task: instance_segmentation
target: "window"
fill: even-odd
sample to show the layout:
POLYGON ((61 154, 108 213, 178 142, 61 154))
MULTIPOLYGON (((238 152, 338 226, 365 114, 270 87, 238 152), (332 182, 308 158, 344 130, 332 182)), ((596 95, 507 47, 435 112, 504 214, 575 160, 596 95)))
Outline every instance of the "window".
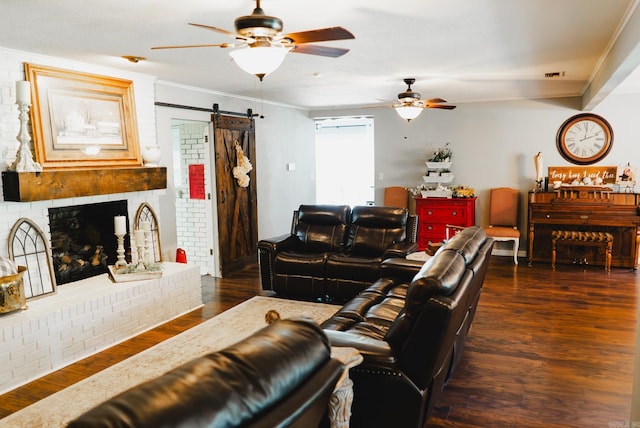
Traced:
POLYGON ((323 204, 372 205, 374 201, 374 117, 340 117, 334 118, 317 119, 315 136, 316 158, 316 203, 323 204))

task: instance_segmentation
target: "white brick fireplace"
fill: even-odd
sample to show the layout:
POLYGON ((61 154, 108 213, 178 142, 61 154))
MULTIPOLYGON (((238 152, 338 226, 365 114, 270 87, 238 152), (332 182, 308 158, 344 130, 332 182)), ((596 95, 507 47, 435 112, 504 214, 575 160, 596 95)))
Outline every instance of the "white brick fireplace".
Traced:
MULTIPOLYGON (((164 275, 158 279, 114 284, 105 274, 62 285, 56 293, 27 301, 28 309, 0 315, 0 394, 131 337, 201 306, 200 268, 192 264, 165 263, 164 275)), ((15 81, 24 80, 24 62, 133 80, 138 133, 141 147, 149 145, 156 146, 155 78, 149 75, 104 68, 57 58, 0 48, 0 171, 4 171, 16 156, 19 124, 15 99, 15 81)), ((28 202, 14 202, 0 201, 0 255, 8 256, 8 236, 14 224, 21 218, 28 218, 38 225, 43 232, 45 240, 51 241, 48 214, 49 208, 127 200, 128 217, 131 223, 140 204, 146 202, 153 208, 162 224, 160 198, 166 193, 165 189, 28 202)), ((163 252, 163 260, 173 260, 173 256, 166 247, 163 252)))

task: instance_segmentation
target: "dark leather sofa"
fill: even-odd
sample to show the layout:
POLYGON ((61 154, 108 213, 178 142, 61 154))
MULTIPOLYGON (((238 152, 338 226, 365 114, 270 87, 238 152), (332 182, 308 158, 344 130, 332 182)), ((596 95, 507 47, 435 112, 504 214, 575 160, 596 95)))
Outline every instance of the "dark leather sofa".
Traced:
POLYGON ((381 267, 381 278, 348 302, 331 318, 322 324, 333 346, 351 346, 359 349, 364 357, 364 363, 350 370, 350 376, 354 383, 354 397, 351 422, 351 427, 424 427, 447 380, 451 377, 461 357, 465 341, 476 311, 494 242, 480 227, 470 227, 459 232, 426 263, 400 259, 385 260, 381 267))
POLYGON ((346 205, 302 205, 294 212, 291 230, 289 234, 258 241, 258 247, 262 288, 289 297, 317 300, 346 301, 380 278, 380 266, 383 260, 394 257, 404 257, 417 249, 417 217, 409 214, 406 208, 374 206, 356 206, 352 209, 346 205))
POLYGON ((330 396, 344 368, 340 362, 330 357, 330 349, 327 338, 318 325, 308 320, 288 319, 275 322, 249 337, 223 350, 197 358, 156 378, 128 390, 86 412, 68 424, 70 428, 81 427, 206 427, 210 428, 227 427, 292 427, 307 428, 326 423, 326 414, 330 396))

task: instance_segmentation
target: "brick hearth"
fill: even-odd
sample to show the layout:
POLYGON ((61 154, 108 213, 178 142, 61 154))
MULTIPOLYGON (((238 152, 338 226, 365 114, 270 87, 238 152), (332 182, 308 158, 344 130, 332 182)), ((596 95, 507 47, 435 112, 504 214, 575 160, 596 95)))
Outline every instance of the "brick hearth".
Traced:
POLYGON ((61 368, 202 306, 200 268, 194 265, 164 262, 164 275, 158 279, 120 283, 113 283, 106 274, 85 279, 59 287, 56 294, 29 301, 27 310, 0 315, 0 394, 61 368))

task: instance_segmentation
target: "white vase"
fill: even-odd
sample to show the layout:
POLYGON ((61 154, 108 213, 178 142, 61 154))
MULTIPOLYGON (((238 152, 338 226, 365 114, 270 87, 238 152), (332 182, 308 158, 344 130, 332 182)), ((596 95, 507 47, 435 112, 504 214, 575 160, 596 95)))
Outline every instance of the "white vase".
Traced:
POLYGON ((142 152, 145 167, 146 166, 158 166, 161 158, 161 152, 158 146, 147 146, 142 152))

